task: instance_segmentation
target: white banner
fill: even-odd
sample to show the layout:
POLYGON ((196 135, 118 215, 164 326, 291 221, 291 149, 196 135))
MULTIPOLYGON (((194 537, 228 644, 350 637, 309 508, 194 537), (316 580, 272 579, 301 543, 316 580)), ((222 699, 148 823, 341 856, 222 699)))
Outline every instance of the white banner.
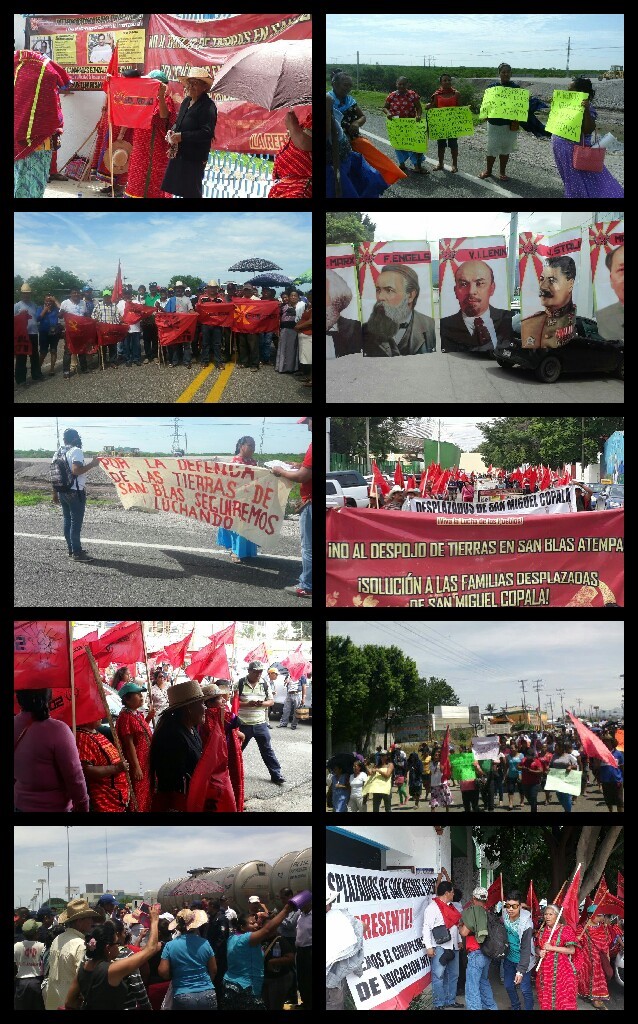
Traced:
POLYGON ((361 352, 361 313, 353 243, 326 245, 326 358, 333 358, 361 352))
POLYGON ((248 540, 265 547, 279 534, 283 522, 287 500, 292 483, 261 467, 217 461, 205 458, 143 458, 99 457, 100 465, 114 482, 123 507, 171 512, 216 528, 221 527, 235 532, 248 540))
POLYGON ((440 514, 467 515, 510 515, 514 513, 521 515, 564 514, 576 511, 575 489, 571 484, 563 487, 551 488, 529 494, 514 494, 504 491, 502 499, 492 498, 477 502, 469 502, 422 498, 412 499, 410 505, 410 511, 440 514))
POLYGON ((499 756, 499 739, 498 735, 490 735, 483 737, 474 736, 472 740, 472 748, 477 760, 487 759, 498 760, 499 756))
POLYGON ((383 872, 328 864, 327 869, 327 886, 339 895, 332 907, 347 909, 362 922, 364 934, 363 948, 367 966, 361 978, 354 975, 346 978, 357 1009, 407 1008, 411 999, 423 989, 430 972, 430 960, 422 943, 423 914, 434 893, 435 878, 418 876, 407 873, 383 872))
POLYGON ((592 275, 594 308, 599 332, 603 338, 610 340, 624 340, 624 220, 608 222, 598 222, 589 227, 590 263, 592 275))

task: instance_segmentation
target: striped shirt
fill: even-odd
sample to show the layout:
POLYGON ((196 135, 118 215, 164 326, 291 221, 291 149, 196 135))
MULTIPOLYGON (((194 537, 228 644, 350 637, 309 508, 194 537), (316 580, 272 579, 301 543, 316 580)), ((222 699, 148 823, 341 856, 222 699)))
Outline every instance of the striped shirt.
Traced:
MULTIPOLYGON (((126 990, 126 998, 123 1010, 151 1010, 152 1008, 148 995, 140 974, 139 969, 123 979, 126 990)), ((120 946, 118 955, 116 959, 125 959, 133 955, 132 950, 125 946, 120 946)))

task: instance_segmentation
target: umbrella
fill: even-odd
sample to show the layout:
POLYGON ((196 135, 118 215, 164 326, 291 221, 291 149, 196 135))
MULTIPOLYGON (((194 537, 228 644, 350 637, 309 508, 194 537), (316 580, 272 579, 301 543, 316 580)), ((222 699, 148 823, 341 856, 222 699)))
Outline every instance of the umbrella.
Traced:
POLYGON ((304 272, 293 280, 295 284, 312 283, 312 270, 310 269, 304 272))
POLYGON ((253 285, 267 287, 271 287, 288 286, 292 284, 292 279, 283 274, 265 273, 258 275, 247 282, 248 284, 253 285))
POLYGON ((213 93, 221 92, 234 98, 249 101, 271 110, 286 106, 310 101, 312 69, 311 40, 291 40, 281 39, 269 43, 246 46, 224 63, 216 78, 212 89, 213 93))
POLYGON ((264 260, 257 258, 251 258, 242 261, 228 268, 229 272, 237 271, 238 272, 265 271, 270 270, 281 270, 282 268, 269 261, 264 260))

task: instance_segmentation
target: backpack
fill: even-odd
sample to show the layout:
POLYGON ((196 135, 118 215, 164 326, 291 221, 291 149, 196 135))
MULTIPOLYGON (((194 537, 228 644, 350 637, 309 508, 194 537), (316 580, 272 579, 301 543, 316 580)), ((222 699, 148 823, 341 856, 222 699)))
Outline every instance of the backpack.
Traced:
MULTIPOLYGON (((270 692, 267 684, 262 678, 261 683, 265 696, 266 700, 270 699, 270 692)), ((243 692, 243 685, 246 680, 246 677, 238 682, 238 689, 240 697, 242 696, 243 692)))
POLYGON ((75 490, 79 489, 77 478, 73 475, 66 456, 69 450, 75 446, 70 445, 61 447, 53 458, 50 465, 50 480, 54 491, 58 492, 67 493, 73 489, 75 483, 75 490))
POLYGON ((505 957, 509 948, 509 944, 507 938, 507 931, 505 925, 500 917, 490 911, 486 911, 488 930, 488 935, 480 946, 482 953, 491 959, 501 959, 505 957))

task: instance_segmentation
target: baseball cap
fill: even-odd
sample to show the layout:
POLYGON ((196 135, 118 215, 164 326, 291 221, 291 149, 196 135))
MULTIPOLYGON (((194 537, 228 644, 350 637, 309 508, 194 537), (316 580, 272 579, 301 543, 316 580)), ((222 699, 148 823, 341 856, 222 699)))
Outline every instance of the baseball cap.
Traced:
POLYGON ((264 666, 262 662, 258 661, 251 661, 248 667, 248 671, 263 671, 264 666))
POLYGON ((36 934, 39 928, 38 922, 34 919, 28 919, 22 926, 22 933, 28 938, 36 934))
POLYGON ((154 287, 158 287, 158 285, 156 281, 152 281, 150 282, 149 283, 149 288, 154 287))
POLYGON ((51 907, 47 905, 43 905, 38 911, 35 918, 39 921, 43 920, 45 916, 50 916, 54 917, 55 913, 51 907))
POLYGON ((98 901, 98 903, 108 903, 113 905, 117 903, 116 897, 109 893, 102 895, 98 901))
POLYGON ((106 288, 102 290, 102 297, 109 296, 109 298, 112 294, 112 289, 106 288))
POLYGON ((145 687, 140 686, 136 683, 132 682, 129 682, 122 686, 118 692, 118 695, 122 698, 127 695, 133 693, 138 693, 147 692, 145 687))
POLYGON ((488 897, 488 893, 486 888, 479 886, 473 890, 472 894, 473 898, 483 901, 486 901, 488 897))
POLYGON ((249 903, 257 903, 257 904, 261 903, 261 901, 258 896, 250 896, 248 900, 249 903))

